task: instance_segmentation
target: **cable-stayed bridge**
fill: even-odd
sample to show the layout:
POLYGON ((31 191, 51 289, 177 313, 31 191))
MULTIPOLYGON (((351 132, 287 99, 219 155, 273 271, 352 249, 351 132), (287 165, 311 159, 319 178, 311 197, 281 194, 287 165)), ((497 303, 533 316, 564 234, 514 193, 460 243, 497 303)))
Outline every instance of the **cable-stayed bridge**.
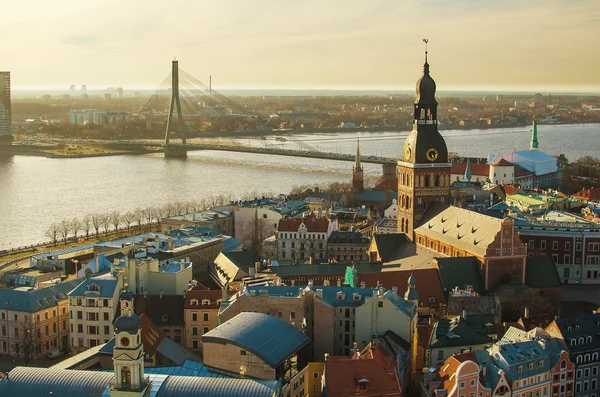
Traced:
MULTIPOLYGON (((251 118, 267 130, 269 121, 279 116, 275 115, 265 115, 237 103, 233 100, 213 89, 211 85, 207 85, 178 67, 178 61, 173 61, 171 73, 164 79, 161 85, 139 110, 138 115, 142 117, 167 117, 164 141, 162 143, 137 141, 122 144, 130 147, 149 146, 162 146, 166 157, 186 157, 189 150, 210 150, 253 153, 269 155, 274 155, 345 161, 355 161, 355 156, 351 155, 319 151, 307 143, 290 136, 286 136, 286 140, 296 143, 302 150, 280 148, 275 145, 269 145, 264 141, 264 147, 243 146, 196 143, 187 143, 190 131, 189 124, 184 121, 184 117, 208 117, 212 116, 242 118, 251 118)), ((383 174, 388 177, 395 177, 397 159, 377 156, 361 156, 361 162, 365 163, 382 164, 383 174)))

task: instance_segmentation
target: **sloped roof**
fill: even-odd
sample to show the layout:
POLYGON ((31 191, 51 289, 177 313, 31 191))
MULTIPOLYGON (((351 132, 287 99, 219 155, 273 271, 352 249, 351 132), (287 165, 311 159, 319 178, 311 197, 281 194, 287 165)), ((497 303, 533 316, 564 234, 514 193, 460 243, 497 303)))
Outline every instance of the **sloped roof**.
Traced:
POLYGON ((57 305, 61 301, 66 300, 69 292, 79 284, 82 279, 76 279, 47 287, 35 289, 30 291, 4 288, 0 288, 0 309, 32 313, 57 305))
POLYGON ((255 250, 246 250, 248 251, 226 252, 221 253, 239 269, 247 273, 250 267, 254 267, 255 262, 261 261, 257 254, 255 250))
POLYGON ((371 190, 380 191, 388 191, 386 190, 397 191, 398 189, 398 179, 394 177, 395 178, 389 178, 382 181, 371 190))
POLYGON ((514 165, 502 157, 499 157, 491 163, 491 165, 496 166, 512 166, 514 165))
POLYGON ((448 297, 447 314, 459 315, 466 311, 466 315, 474 315, 494 313, 495 314, 500 315, 496 310, 500 308, 495 296, 453 296, 451 295, 448 297))
POLYGON ((9 372, 9 376, 0 381, 0 396, 7 396, 48 397, 50 390, 54 396, 85 397, 102 396, 107 386, 112 380, 114 376, 112 372, 103 372, 55 369, 30 367, 17 367, 9 372))
POLYGON ((434 326, 430 339, 428 349, 439 348, 444 348, 454 346, 471 346, 492 343, 492 339, 485 334, 477 331, 464 320, 460 317, 456 317, 451 319, 440 319, 434 326))
MULTIPOLYGON (((184 309, 218 309, 219 305, 218 300, 222 299, 223 294, 221 290, 192 290, 187 292, 184 304, 184 309), (192 305, 191 301, 195 299, 198 300, 198 305, 192 305), (211 304, 203 305, 202 303, 203 300, 209 300, 211 304)), ((234 295, 237 291, 227 290, 225 295, 230 296, 234 295)))
MULTIPOLYGON (((305 265, 283 266, 275 266, 268 269, 271 273, 281 277, 286 277, 307 276, 345 274, 346 266, 338 264, 321 264, 317 265, 305 265)), ((359 273, 359 278, 363 273, 380 272, 382 268, 381 264, 360 263, 354 265, 359 273)))
POLYGON ((249 351, 264 361, 273 368, 278 367, 283 361, 309 342, 308 338, 293 326, 282 320, 266 314, 247 312, 243 312, 215 328, 202 336, 202 343, 231 343, 249 351))
POLYGON ((407 289, 409 276, 414 275, 416 282, 415 286, 419 296, 419 306, 432 307, 439 307, 440 304, 446 302, 446 296, 443 291, 437 269, 433 268, 429 269, 411 269, 390 271, 374 273, 359 273, 359 282, 365 282, 367 288, 375 288, 378 283, 385 288, 390 289, 395 286, 398 287, 398 294, 404 296, 407 289))
POLYGON ((529 287, 534 288, 556 287, 562 284, 553 260, 551 257, 526 257, 526 283, 529 287))
MULTIPOLYGON (((470 172, 472 176, 484 176, 487 178, 489 175, 489 164, 469 163, 470 172)), ((451 174, 457 174, 464 175, 466 171, 466 167, 467 163, 451 162, 451 174)))
POLYGON ((485 256, 487 247, 493 242, 498 232, 500 232, 502 220, 486 215, 465 209, 451 206, 436 215, 429 220, 422 223, 415 231, 415 233, 421 234, 463 250, 482 257, 485 256))
POLYGON ((507 195, 516 193, 520 190, 511 185, 503 184, 502 183, 502 187, 507 195))
POLYGON ((409 242, 408 237, 403 233, 397 233, 381 234, 377 233, 373 235, 379 255, 382 259, 383 262, 388 262, 395 259, 393 255, 396 250, 405 244, 409 242))
POLYGON ((584 189, 575 193, 571 195, 574 199, 575 198, 588 201, 595 201, 600 200, 600 188, 593 188, 589 189, 584 189))
POLYGON ((444 389, 450 392, 454 387, 456 383, 456 372, 462 363, 468 361, 472 361, 477 364, 478 364, 477 358, 473 352, 464 352, 466 353, 457 354, 452 356, 447 359, 444 363, 437 371, 436 375, 435 380, 441 382, 441 386, 437 389, 444 389))
MULTIPOLYGON (((185 298, 181 295, 152 295, 134 294, 135 302, 135 313, 139 315, 145 314, 153 323, 159 326, 164 326, 168 325, 175 326, 183 326, 185 322, 184 313, 184 302, 185 298)), ((120 306, 116 312, 120 314, 120 306)))
POLYGON ((87 279, 82 282, 67 295, 72 296, 77 296, 81 297, 88 296, 92 297, 109 298, 113 296, 115 291, 118 286, 119 282, 118 278, 109 273, 103 275, 94 277, 87 279), (99 287, 99 291, 95 291, 87 295, 89 285, 96 285, 99 287))
POLYGON ((479 267, 479 260, 475 257, 441 257, 436 259, 438 266, 441 282, 445 293, 448 294, 456 287, 465 291, 467 285, 473 286, 473 290, 479 294, 483 294, 485 290, 479 267))
POLYGON ((590 314, 582 316, 559 318, 555 320, 557 326, 558 326, 563 338, 568 345, 571 353, 576 353, 598 349, 600 348, 600 325, 600 314, 590 314), (573 339, 579 340, 579 338, 583 338, 584 343, 577 343, 574 345, 570 345, 570 341, 573 339), (590 342, 586 342, 586 337, 591 336, 593 340, 590 342))
POLYGON ((400 388, 400 384, 393 366, 390 368, 386 365, 381 356, 381 352, 373 347, 372 350, 373 358, 368 358, 354 359, 350 357, 330 357, 325 362, 325 369, 324 374, 326 382, 327 396, 332 397, 343 397, 355 395, 362 395, 358 385, 360 380, 366 380, 368 383, 368 387, 364 394, 373 396, 377 395, 394 396, 400 397, 402 394, 400 388))
POLYGON ((303 218, 293 218, 279 219, 278 232, 285 231, 297 232, 303 222, 308 232, 318 232, 323 233, 327 232, 329 225, 329 219, 324 217, 318 218, 313 212, 311 214, 303 218))
POLYGON ((370 238, 366 236, 359 232, 353 231, 333 231, 326 242, 329 244, 369 244, 370 238))

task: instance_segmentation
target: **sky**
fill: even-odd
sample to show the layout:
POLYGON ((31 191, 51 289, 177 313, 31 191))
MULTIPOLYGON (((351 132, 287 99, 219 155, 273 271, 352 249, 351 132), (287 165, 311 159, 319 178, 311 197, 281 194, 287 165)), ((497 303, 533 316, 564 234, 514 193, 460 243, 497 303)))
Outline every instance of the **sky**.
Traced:
POLYGON ((176 57, 182 69, 204 82, 212 75, 214 88, 265 88, 412 89, 422 70, 424 47, 423 38, 429 38, 429 62, 439 90, 482 89, 600 92, 600 44, 600 0, 513 0, 491 1, 451 0, 216 0, 208 1, 186 0, 52 0, 4 1, 0 15, 0 70, 10 70, 14 88, 67 87, 71 84, 102 88, 110 86, 157 88, 170 71, 170 61, 176 57))

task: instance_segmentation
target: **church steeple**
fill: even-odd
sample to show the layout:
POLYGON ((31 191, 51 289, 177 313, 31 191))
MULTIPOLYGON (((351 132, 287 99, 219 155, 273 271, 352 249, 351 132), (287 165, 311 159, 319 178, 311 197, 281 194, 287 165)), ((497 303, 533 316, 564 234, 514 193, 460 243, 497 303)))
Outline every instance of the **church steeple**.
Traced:
POLYGON ((539 145, 538 141, 537 132, 537 122, 534 114, 533 118, 532 131, 532 136, 530 144, 530 149, 537 149, 539 145))
POLYGON ((360 152, 359 141, 357 141, 357 145, 355 163, 353 170, 352 186, 353 190, 357 191, 361 191, 364 189, 364 185, 363 168, 360 161, 360 152))
POLYGON ((466 168, 465 172, 464 177, 467 182, 471 182, 470 181, 472 177, 472 176, 470 168, 470 162, 471 161, 467 160, 466 168))

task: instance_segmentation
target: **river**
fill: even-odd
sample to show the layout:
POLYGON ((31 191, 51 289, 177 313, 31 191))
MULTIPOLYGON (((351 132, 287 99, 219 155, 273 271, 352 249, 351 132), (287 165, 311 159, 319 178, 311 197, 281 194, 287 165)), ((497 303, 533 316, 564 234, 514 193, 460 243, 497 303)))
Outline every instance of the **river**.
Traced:
MULTIPOLYGON (((277 193, 287 193, 294 185, 311 184, 350 180, 352 163, 348 162, 297 158, 257 154, 207 151, 189 152, 187 159, 165 159, 159 154, 69 159, 54 159, 24 156, 0 157, 0 249, 8 249, 48 240, 45 233, 51 223, 75 217, 81 218, 88 212, 126 211, 141 207, 164 204, 170 201, 199 201, 203 198, 211 200, 214 196, 222 194, 236 198, 253 191, 277 193)), ((527 148, 530 140, 529 128, 516 128, 479 130, 445 130, 441 133, 447 138, 448 149, 464 156, 486 157, 490 153, 503 153, 527 148)), ((400 153, 407 132, 364 133, 295 135, 295 138, 319 150, 344 153, 355 153, 357 139, 360 139, 361 154, 395 157, 400 153)), ((538 127, 540 150, 553 154, 564 153, 570 161, 586 155, 600 156, 600 124, 582 125, 542 125, 538 127)), ((265 140, 238 139, 241 144, 282 146, 299 150, 300 145, 292 141, 279 142, 272 136, 265 140)), ((374 177, 381 173, 381 166, 365 164, 365 173, 374 177)))

